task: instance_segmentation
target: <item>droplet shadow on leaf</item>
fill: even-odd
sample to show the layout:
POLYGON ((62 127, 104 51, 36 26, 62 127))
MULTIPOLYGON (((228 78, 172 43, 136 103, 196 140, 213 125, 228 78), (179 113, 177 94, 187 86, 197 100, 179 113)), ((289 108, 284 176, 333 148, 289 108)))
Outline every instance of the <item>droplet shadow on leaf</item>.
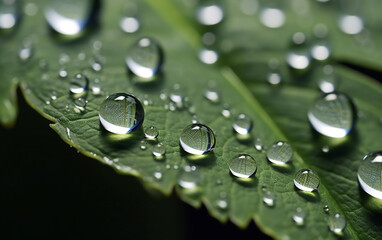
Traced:
POLYGON ((283 165, 279 164, 270 163, 271 167, 277 171, 281 173, 288 174, 294 173, 295 171, 295 167, 292 163, 288 163, 284 164, 283 165))
POLYGON ((99 127, 101 131, 100 136, 102 142, 108 146, 116 150, 120 149, 122 150, 126 150, 134 148, 136 148, 138 144, 140 144, 141 140, 144 139, 144 135, 141 125, 139 128, 132 132, 128 134, 116 134, 108 132, 102 125, 103 124, 99 123, 99 127))
POLYGON ((295 190, 298 196, 299 196, 307 201, 312 202, 320 202, 321 200, 321 198, 319 192, 317 191, 310 192, 304 191, 301 190, 296 187, 294 187, 295 190))
POLYGON ((258 180, 256 179, 255 174, 248 178, 242 178, 233 176, 230 172, 230 177, 232 177, 234 182, 235 182, 240 185, 244 187, 251 188, 256 188, 258 184, 258 180))
POLYGON ((186 158, 190 163, 201 166, 211 166, 216 164, 216 157, 214 153, 212 152, 207 153, 199 155, 195 154, 190 154, 184 151, 180 145, 180 156, 186 158))
POLYGON ((366 208, 370 210, 372 210, 371 211, 373 215, 371 216, 370 217, 378 219, 379 222, 382 216, 382 199, 379 199, 371 196, 364 191, 360 185, 358 185, 358 188, 362 205, 366 208))
POLYGON ((162 72, 157 73, 154 77, 150 78, 142 78, 136 75, 128 69, 127 70, 127 75, 130 82, 135 86, 147 92, 154 93, 161 91, 163 87, 165 80, 165 74, 162 72))

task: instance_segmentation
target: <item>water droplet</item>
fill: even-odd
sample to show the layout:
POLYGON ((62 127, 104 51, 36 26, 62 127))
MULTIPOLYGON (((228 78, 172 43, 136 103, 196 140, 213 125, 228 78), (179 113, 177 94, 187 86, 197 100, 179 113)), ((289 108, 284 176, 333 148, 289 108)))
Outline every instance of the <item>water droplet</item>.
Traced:
POLYGON ((24 62, 28 61, 32 56, 34 51, 33 46, 30 42, 25 42, 18 52, 18 56, 21 61, 24 62))
POLYGON ((100 95, 101 93, 101 86, 99 82, 94 82, 92 85, 92 94, 96 96, 100 95))
POLYGON ((143 139, 140 143, 140 149, 142 150, 146 150, 147 148, 148 143, 144 140, 143 139))
POLYGON ((177 182, 179 186, 185 189, 193 189, 197 187, 200 184, 201 178, 200 172, 195 169, 194 171, 190 166, 185 166, 185 167, 181 169, 178 176, 178 180, 177 182))
POLYGON ((256 138, 255 141, 254 146, 257 151, 262 151, 264 147, 263 144, 262 140, 260 138, 256 138))
POLYGON ((60 78, 66 78, 68 75, 68 71, 65 69, 60 69, 58 74, 60 78))
POLYGON ((29 2, 28 4, 27 2, 24 8, 24 13, 28 16, 35 16, 39 10, 38 6, 34 3, 29 2))
POLYGON ((326 145, 322 147, 321 150, 323 153, 328 153, 330 151, 330 147, 327 145, 326 145))
POLYGON ((293 156, 293 150, 289 143, 282 141, 278 141, 273 144, 268 150, 266 155, 268 160, 273 163, 282 165, 287 163, 291 161, 293 156))
POLYGON ((241 0, 240 5, 240 9, 243 13, 247 15, 251 15, 255 14, 259 6, 259 4, 257 0, 241 0))
POLYGON ((323 209, 325 213, 329 213, 329 206, 328 205, 324 205, 323 209))
POLYGON ((250 134, 248 133, 252 130, 253 124, 252 119, 248 116, 244 114, 239 114, 236 118, 232 125, 233 128, 236 133, 243 135, 250 134))
POLYGON ((229 118, 231 116, 231 112, 229 108, 230 107, 224 106, 221 112, 222 116, 226 118, 229 118))
POLYGON ((172 88, 173 88, 170 94, 170 99, 173 104, 172 105, 170 104, 169 106, 171 111, 171 106, 173 106, 175 111, 175 108, 182 109, 184 104, 185 98, 183 94, 183 91, 179 84, 174 84, 172 88))
POLYGON ((214 33, 210 32, 205 32, 207 33, 204 33, 202 37, 202 41, 205 46, 210 46, 214 44, 216 40, 216 37, 214 33))
POLYGON ((202 48, 199 52, 198 56, 200 61, 206 64, 212 64, 216 63, 219 57, 218 52, 217 52, 214 50, 210 49, 202 48))
POLYGON ((100 121, 104 128, 109 131, 113 133, 119 134, 123 134, 130 133, 142 124, 144 120, 144 110, 142 105, 138 99, 132 95, 124 93, 116 93, 111 95, 101 104, 99 114, 100 121))
POLYGON ((151 127, 146 128, 144 132, 146 138, 151 139, 156 139, 158 137, 159 133, 158 129, 154 126, 149 126, 151 127))
POLYGON ((341 16, 340 17, 338 23, 339 28, 345 33, 350 35, 354 35, 360 33, 364 28, 364 24, 362 18, 358 16, 354 15, 343 15, 341 16))
POLYGON ((222 184, 222 180, 221 179, 217 179, 216 182, 217 185, 221 185, 222 184))
POLYGON ((9 30, 15 27, 20 17, 19 8, 18 2, 15 0, 3 0, 1 1, 0 2, 0 30, 9 30))
POLYGON ((226 210, 228 208, 228 204, 227 200, 223 199, 220 199, 216 201, 216 204, 218 208, 222 210, 226 210))
POLYGON ((320 96, 316 99, 310 108, 308 113, 308 117, 311 124, 316 131, 326 136, 336 138, 341 138, 349 134, 353 128, 355 121, 355 109, 353 104, 350 99, 346 95, 339 93, 328 93, 320 96))
POLYGON ((339 81, 337 76, 334 71, 332 66, 330 65, 325 65, 325 66, 321 68, 323 69, 319 68, 318 79, 317 84, 321 91, 325 93, 330 93, 335 91, 336 90, 339 83, 339 81))
POLYGON ((296 32, 292 37, 292 41, 290 49, 286 56, 286 60, 289 66, 294 69, 301 70, 308 68, 310 64, 311 60, 310 49, 307 43, 306 37, 304 33, 300 32, 296 32))
POLYGON ((219 23, 223 20, 224 16, 224 12, 222 6, 218 4, 218 1, 200 1, 199 5, 197 8, 196 14, 196 18, 197 20, 200 24, 209 26, 218 24, 219 23))
POLYGON ((318 39, 320 40, 316 40, 311 49, 311 57, 319 61, 323 61, 328 59, 330 57, 331 51, 330 47, 326 39, 318 39))
POLYGON ((346 220, 344 216, 341 214, 337 213, 335 214, 330 216, 328 222, 329 228, 333 233, 337 234, 341 234, 344 229, 345 229, 346 225, 346 220))
POLYGON ((220 100, 220 95, 217 89, 217 88, 214 83, 210 83, 208 87, 207 88, 204 93, 204 97, 213 103, 218 103, 220 100))
POLYGON ((280 9, 276 8, 263 8, 260 13, 260 20, 266 27, 271 28, 279 28, 283 26, 285 22, 285 16, 284 12, 280 9))
POLYGON ((57 98, 57 92, 56 91, 52 91, 50 98, 53 100, 56 100, 57 98))
POLYGON ((119 25, 122 31, 126 32, 127 33, 134 33, 138 31, 140 27, 140 23, 138 19, 135 17, 129 16, 131 17, 124 17, 120 20, 119 25))
POLYGON ((265 204, 269 207, 273 207, 275 204, 275 194, 273 192, 266 190, 266 188, 262 190, 262 199, 265 204))
POLYGON ((155 180, 160 181, 162 180, 163 176, 162 172, 158 171, 156 171, 155 173, 154 171, 154 176, 155 180))
POLYGON ((81 1, 73 0, 68 0, 64 1, 58 0, 49 1, 46 5, 45 14, 45 18, 51 28, 56 32, 63 35, 70 36, 77 36, 84 32, 84 30, 88 29, 97 23, 98 14, 100 7, 100 0, 85 0, 81 1))
POLYGON ((305 225, 304 224, 304 223, 306 215, 305 211, 301 208, 297 208, 295 213, 293 214, 292 218, 295 223, 299 226, 305 225))
POLYGON ((295 174, 294 179, 294 185, 299 189, 303 191, 306 191, 311 192, 317 190, 319 186, 320 182, 318 175, 315 174, 312 170, 308 169, 301 169, 295 174))
POLYGON ((153 154, 155 158, 160 159, 162 159, 166 153, 166 149, 164 145, 162 143, 158 143, 158 144, 154 146, 152 153, 153 154))
POLYGON ((370 153, 364 157, 362 162, 358 169, 358 180, 363 190, 370 195, 376 198, 382 199, 382 184, 381 186, 382 178, 381 174, 382 170, 382 151, 374 152, 370 153))
POLYGON ((86 99, 82 98, 78 98, 74 100, 74 102, 75 108, 79 110, 79 113, 85 111, 85 110, 87 103, 86 99))
POLYGON ((210 128, 205 125, 197 123, 198 124, 192 124, 185 127, 180 136, 180 144, 183 150, 191 154, 196 154, 198 155, 207 153, 213 151, 216 141, 214 132, 210 128))
POLYGON ((321 23, 319 23, 315 25, 313 30, 316 37, 321 39, 327 37, 328 33, 328 28, 325 24, 321 23))
POLYGON ((255 159, 251 156, 247 154, 240 154, 231 159, 231 160, 229 164, 229 169, 232 174, 237 177, 242 178, 248 178, 255 174, 257 170, 257 165, 255 159))
POLYGON ((282 77, 280 73, 277 73, 273 72, 269 74, 267 78, 268 83, 270 83, 272 85, 279 85, 282 81, 282 77))
POLYGON ((70 87, 69 89, 70 93, 74 95, 79 96, 83 95, 88 88, 89 82, 88 78, 83 74, 81 73, 77 73, 79 74, 75 74, 75 76, 71 79, 70 83, 70 87))
POLYGON ((45 59, 41 59, 39 62, 39 66, 42 71, 44 71, 48 70, 49 66, 49 64, 47 60, 45 59))
POLYGON ((129 48, 128 54, 125 60, 127 66, 130 71, 138 77, 146 79, 150 79, 154 77, 160 70, 163 63, 163 52, 161 46, 154 40, 150 38, 144 38, 140 39, 129 48))
POLYGON ((91 68, 96 72, 97 72, 101 71, 103 67, 101 62, 97 60, 94 60, 91 64, 91 68))

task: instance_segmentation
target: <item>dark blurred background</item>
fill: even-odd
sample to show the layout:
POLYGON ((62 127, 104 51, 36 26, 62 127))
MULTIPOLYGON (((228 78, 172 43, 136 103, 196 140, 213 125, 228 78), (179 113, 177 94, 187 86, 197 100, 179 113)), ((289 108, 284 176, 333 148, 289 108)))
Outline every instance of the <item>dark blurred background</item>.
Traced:
POLYGON ((63 142, 55 132, 48 126, 49 122, 28 106, 24 100, 19 96, 20 111, 18 120, 13 129, 5 129, 0 126, 0 135, 1 139, 0 152, 0 239, 70 239, 76 238, 109 239, 238 239, 244 238, 259 239, 268 239, 268 237, 260 232, 252 222, 246 230, 241 230, 231 223, 222 224, 215 219, 209 216, 205 208, 195 209, 180 201, 175 193, 168 197, 150 195, 136 178, 117 174, 113 169, 94 160, 83 156, 63 142))

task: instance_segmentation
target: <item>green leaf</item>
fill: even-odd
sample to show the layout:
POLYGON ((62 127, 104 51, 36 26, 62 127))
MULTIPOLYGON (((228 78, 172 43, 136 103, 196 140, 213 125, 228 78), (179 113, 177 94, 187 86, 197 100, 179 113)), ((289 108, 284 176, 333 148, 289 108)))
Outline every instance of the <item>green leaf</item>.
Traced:
MULTIPOLYGON (((19 77, 24 97, 33 108, 45 117, 53 121, 52 127, 64 141, 78 149, 82 153, 113 167, 118 173, 135 175, 148 187, 170 195, 174 185, 179 196, 186 202, 196 207, 205 204, 211 215, 222 222, 230 220, 240 227, 246 227, 252 219, 266 233, 276 238, 301 239, 334 239, 338 237, 328 230, 327 220, 328 216, 322 209, 327 204, 331 213, 340 212, 346 216, 348 224, 344 233, 344 238, 377 239, 381 234, 378 203, 364 194, 358 185, 356 178, 357 169, 363 156, 371 151, 381 149, 376 129, 381 129, 379 118, 379 104, 382 99, 382 88, 371 79, 340 65, 334 65, 342 81, 339 90, 351 96, 360 112, 360 116, 355 131, 340 144, 319 136, 312 131, 306 116, 309 105, 319 93, 313 73, 308 72, 297 77, 290 72, 283 60, 289 39, 301 17, 297 16, 288 8, 287 15, 291 22, 284 29, 268 31, 253 16, 245 17, 239 12, 235 1, 225 1, 227 17, 217 31, 218 43, 227 43, 234 48, 224 48, 224 44, 218 45, 221 55, 221 65, 209 66, 198 62, 197 53, 201 45, 199 29, 191 18, 194 9, 185 9, 180 1, 161 1, 149 0, 138 3, 141 30, 134 34, 126 34, 119 29, 118 22, 122 16, 123 1, 103 1, 103 14, 99 28, 77 41, 64 42, 49 30, 42 15, 43 4, 38 2, 39 14, 25 17, 19 25, 19 30, 1 45, 1 51, 9 51, 15 58, 9 68, 0 74, 6 80, 0 90, 8 93, 15 90, 16 83, 10 84, 13 76, 19 77), (141 99, 153 103, 145 106, 145 120, 142 128, 126 137, 105 132, 100 125, 98 115, 99 107, 105 97, 116 92, 129 92, 141 99), (131 75, 126 74, 124 60, 128 47, 143 35, 155 38, 163 47, 165 60, 162 73, 154 83, 148 84, 135 83, 131 75), (180 151, 179 137, 184 127, 192 122, 194 116, 216 132, 216 149, 204 158, 196 159, 180 151), (286 167, 280 167, 270 164, 266 159, 264 151, 257 151, 253 145, 254 138, 260 138, 266 147, 278 140, 287 140, 295 150, 293 162, 286 167), (228 162, 239 153, 251 154, 257 162, 258 172, 248 181, 242 181, 229 174, 228 162), (73 98, 69 93, 69 78, 79 72, 83 72, 90 78, 90 88, 86 97, 88 101, 85 111, 81 112, 75 107, 73 98), (310 168, 317 172, 322 181, 317 194, 304 194, 294 188, 293 176, 300 168, 310 168), (161 100, 160 93, 169 93, 176 82, 180 85, 195 113, 187 109, 171 111, 164 107, 170 100, 161 100), (180 170, 185 166, 195 166, 201 177, 197 191, 188 191, 177 186, 180 170), (255 123, 249 140, 238 139, 232 132, 232 122, 239 113, 246 113, 255 123), (283 86, 274 88, 267 84, 266 77, 269 72, 267 65, 270 58, 279 59, 284 80, 283 86), (16 62, 17 49, 26 38, 33 42, 34 56, 26 63, 16 62), (210 80, 216 81, 221 97, 220 103, 212 103, 204 98, 203 94, 210 80), (157 141, 150 141, 146 150, 141 150, 140 145, 144 137, 142 129, 154 125, 160 133, 157 141), (269 207, 262 203, 262 186, 276 194, 275 207, 269 207), (296 226, 291 219, 298 206, 308 213, 303 227, 296 226), (161 160, 155 159, 150 152, 158 141, 166 146, 166 157, 161 160), (94 51, 100 51, 103 67, 99 73, 91 69, 94 51), (63 66, 69 71, 69 77, 62 79, 57 75, 61 67, 59 60, 64 55, 71 60, 63 66), (229 104, 232 116, 226 119, 221 114, 224 104, 229 104), (94 95, 90 89, 99 82, 102 94, 94 95), (328 145, 330 149, 329 154, 322 153, 321 148, 328 145), (39 67, 42 60, 48 63, 48 69, 39 67), (94 44, 102 43, 101 50, 94 50, 94 44), (277 33, 283 36, 274 40, 277 33)), ((370 57, 368 51, 355 44, 353 39, 338 32, 333 34, 333 59, 339 61, 347 61, 377 69, 381 67, 380 56, 376 54, 370 57)), ((319 6, 314 16, 326 23, 333 12, 319 6)), ((297 1, 315 8, 317 3, 297 1)), ((7 66, 6 57, 1 57, 1 66, 7 66)), ((0 108, 1 116, 7 112, 0 108)), ((337 29, 331 24, 330 31, 337 29)), ((4 99, 11 99, 9 93, 4 99)))

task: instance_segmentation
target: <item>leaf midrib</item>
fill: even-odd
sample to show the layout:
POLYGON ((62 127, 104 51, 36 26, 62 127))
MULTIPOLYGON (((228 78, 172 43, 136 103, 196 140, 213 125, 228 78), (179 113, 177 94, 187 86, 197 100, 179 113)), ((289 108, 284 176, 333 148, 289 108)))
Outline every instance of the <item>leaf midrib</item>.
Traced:
MULTIPOLYGON (((166 22, 179 32, 182 33, 183 37, 191 46, 196 52, 201 44, 199 36, 197 32, 179 12, 181 12, 174 5, 167 0, 158 1, 152 0, 145 0, 166 22)), ((228 81, 245 99, 251 107, 264 121, 268 126, 279 138, 287 140, 287 138, 278 127, 259 102, 247 89, 243 84, 239 77, 228 67, 223 67, 221 70, 222 74, 228 81)), ((346 214, 337 202, 337 201, 327 189, 321 187, 321 191, 323 191, 333 199, 337 209, 340 209, 346 216, 346 214)), ((351 234, 355 239, 359 239, 357 234, 350 221, 347 228, 351 234)), ((295 156, 299 163, 306 166, 306 165, 298 151, 295 150, 295 156)), ((275 236, 273 230, 266 229, 268 233, 275 236)), ((263 225, 260 225, 264 228, 267 228, 263 225)))

